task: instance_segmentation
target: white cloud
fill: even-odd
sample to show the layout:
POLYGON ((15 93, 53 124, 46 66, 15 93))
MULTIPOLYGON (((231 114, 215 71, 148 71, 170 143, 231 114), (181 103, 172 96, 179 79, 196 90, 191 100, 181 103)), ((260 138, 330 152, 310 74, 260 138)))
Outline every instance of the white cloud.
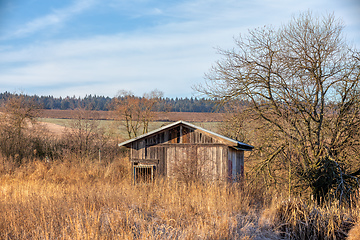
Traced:
POLYGON ((46 29, 50 27, 56 26, 61 24, 68 20, 75 15, 81 13, 86 10, 90 8, 96 4, 96 0, 75 0, 72 5, 61 9, 55 9, 50 13, 44 16, 39 17, 28 22, 27 23, 1 38, 1 40, 24 37, 35 33, 42 30, 46 29))
MULTIPOLYGON (((217 31, 208 30, 195 34, 185 35, 168 35, 161 33, 150 35, 135 34, 131 36, 119 35, 95 37, 91 39, 73 40, 38 46, 17 51, 8 52, 6 58, 8 62, 11 58, 14 63, 26 62, 26 64, 4 70, 0 76, 0 84, 10 81, 15 85, 20 86, 26 89, 48 87, 48 94, 70 95, 101 94, 113 96, 121 89, 133 90, 138 95, 153 89, 157 88, 165 92, 167 96, 188 96, 192 92, 191 88, 192 84, 201 81, 204 74, 216 58, 214 47, 209 38, 216 42, 222 34, 217 31)), ((232 33, 228 34, 230 43, 232 33)))
MULTIPOLYGON (((30 48, 3 53, 4 58, 0 59, 0 62, 27 63, 16 67, 12 67, 7 70, 3 70, 0 78, 4 81, 10 81, 19 86, 29 87, 64 86, 64 95, 72 95, 81 88, 89 90, 89 86, 98 85, 101 81, 103 87, 95 87, 96 91, 100 92, 108 88, 108 95, 115 95, 118 90, 123 88, 132 89, 135 93, 140 94, 154 88, 158 88, 174 96, 178 93, 186 94, 193 83, 202 79, 204 73, 214 60, 215 52, 208 40, 217 38, 222 34, 207 30, 196 34, 186 35, 168 35, 160 32, 154 35, 145 35, 138 33, 131 36, 120 35, 95 37, 91 39, 72 40, 43 45, 36 45, 30 48), (73 94, 67 89, 74 84, 73 94), (81 84, 83 88, 77 86, 81 84)), ((86 93, 100 94, 93 90, 86 93)))
MULTIPOLYGON (((312 6, 318 6, 310 2, 304 3, 271 0, 265 1, 237 1, 227 0, 221 1, 189 0, 173 6, 163 5, 144 9, 140 7, 133 11, 145 14, 164 15, 172 20, 168 22, 162 21, 155 27, 148 27, 121 33, 94 36, 83 39, 44 40, 21 46, 0 46, 0 67, 0 85, 7 86, 11 83, 24 89, 39 89, 35 93, 39 94, 61 96, 73 95, 80 96, 91 94, 114 96, 120 88, 130 90, 139 95, 156 88, 165 92, 165 96, 190 96, 192 92, 191 86, 202 81, 204 74, 219 57, 213 47, 231 48, 233 44, 233 37, 240 33, 246 33, 247 29, 270 24, 279 25, 288 21, 291 15, 312 6)), ((30 34, 67 21, 73 16, 92 7, 97 3, 93 1, 77 1, 70 7, 54 11, 50 14, 37 19, 28 24, 23 30, 23 35, 30 34)), ((118 7, 123 3, 129 7, 129 2, 118 1, 118 7)))

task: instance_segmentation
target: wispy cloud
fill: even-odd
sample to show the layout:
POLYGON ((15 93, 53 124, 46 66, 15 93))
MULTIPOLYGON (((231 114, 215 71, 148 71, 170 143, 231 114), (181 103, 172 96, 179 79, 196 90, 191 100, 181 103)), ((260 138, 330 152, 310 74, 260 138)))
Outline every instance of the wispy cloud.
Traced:
POLYGON ((226 49, 233 47, 233 37, 241 33, 246 34, 247 29, 270 24, 279 24, 287 22, 293 14, 312 8, 317 9, 319 4, 323 4, 328 0, 319 0, 316 4, 309 0, 305 4, 293 1, 290 5, 289 0, 257 0, 249 1, 227 0, 190 0, 161 2, 153 0, 111 0, 105 1, 97 0, 75 1, 71 6, 53 11, 49 14, 35 19, 16 31, 19 36, 26 36, 72 20, 76 20, 74 16, 88 10, 98 10, 95 5, 102 9, 96 14, 111 12, 116 16, 128 13, 125 24, 131 24, 131 18, 139 13, 139 19, 135 19, 137 24, 144 18, 155 22, 155 24, 143 23, 125 31, 120 28, 106 34, 89 35, 85 38, 79 38, 80 34, 76 38, 48 39, 40 39, 20 45, 0 46, 0 86, 6 87, 10 92, 9 86, 19 86, 30 93, 58 96, 96 94, 114 96, 120 88, 130 90, 139 95, 154 88, 164 91, 166 96, 191 96, 191 86, 202 81, 204 74, 219 57, 214 48, 218 46, 226 49), (117 5, 108 10, 109 2, 117 5))
POLYGON ((2 38, 2 40, 8 39, 25 37, 29 35, 33 34, 51 27, 60 25, 68 20, 75 15, 79 14, 86 10, 87 10, 96 4, 96 0, 75 0, 72 5, 61 9, 55 9, 50 13, 44 16, 39 17, 28 22, 9 33, 2 38))
POLYGON ((157 27, 146 33, 142 32, 134 32, 130 34, 118 34, 103 36, 96 36, 91 38, 51 42, 33 45, 22 49, 16 49, 6 50, 1 53, 0 66, 16 64, 2 69, 0 84, 4 85, 7 80, 15 85, 22 86, 26 89, 44 87, 44 94, 75 95, 95 94, 114 95, 121 89, 131 90, 140 95, 150 89, 157 88, 163 90, 167 96, 189 96, 192 92, 191 85, 203 79, 203 75, 208 69, 216 58, 216 54, 213 48, 217 42, 224 42, 223 38, 232 43, 233 31, 228 29, 217 30, 208 28, 168 33, 172 29, 184 29, 183 23, 173 24, 157 27), (49 90, 46 94, 45 87, 49 90))

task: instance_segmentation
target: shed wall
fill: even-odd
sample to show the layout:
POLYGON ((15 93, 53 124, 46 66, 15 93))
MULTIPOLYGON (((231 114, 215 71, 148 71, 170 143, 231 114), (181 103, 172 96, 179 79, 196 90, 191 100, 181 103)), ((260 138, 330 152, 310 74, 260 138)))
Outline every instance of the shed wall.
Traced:
POLYGON ((134 162, 151 162, 156 165, 157 174, 168 176, 174 175, 181 165, 186 165, 190 168, 197 168, 210 178, 214 179, 231 177, 235 179, 235 176, 240 174, 243 168, 243 152, 230 148, 220 139, 205 133, 196 129, 189 128, 185 126, 178 126, 175 128, 166 130, 131 143, 130 147, 131 159, 134 162))
POLYGON ((230 168, 229 169, 229 173, 231 173, 231 176, 233 180, 238 180, 244 176, 244 151, 234 150, 236 149, 230 148, 229 147, 229 151, 228 160, 230 168))
POLYGON ((218 144, 219 145, 210 145, 200 144, 196 145, 182 144, 175 144, 167 146, 166 151, 165 161, 166 165, 166 170, 165 175, 172 176, 182 171, 183 168, 187 168, 190 171, 200 171, 202 176, 208 178, 212 179, 225 178, 227 177, 227 146, 218 144))

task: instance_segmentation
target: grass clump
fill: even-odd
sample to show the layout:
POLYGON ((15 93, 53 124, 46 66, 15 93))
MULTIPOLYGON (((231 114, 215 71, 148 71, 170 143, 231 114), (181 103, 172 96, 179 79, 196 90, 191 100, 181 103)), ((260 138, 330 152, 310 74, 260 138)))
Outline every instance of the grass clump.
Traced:
POLYGON ((319 206, 312 203, 307 203, 303 200, 297 198, 287 199, 288 200, 278 199, 274 200, 272 205, 267 209, 265 211, 263 216, 273 228, 279 231, 282 237, 289 239, 300 239, 298 240, 307 239, 346 239, 349 231, 353 226, 356 220, 358 213, 356 207, 352 208, 339 207, 339 205, 323 206, 319 206))

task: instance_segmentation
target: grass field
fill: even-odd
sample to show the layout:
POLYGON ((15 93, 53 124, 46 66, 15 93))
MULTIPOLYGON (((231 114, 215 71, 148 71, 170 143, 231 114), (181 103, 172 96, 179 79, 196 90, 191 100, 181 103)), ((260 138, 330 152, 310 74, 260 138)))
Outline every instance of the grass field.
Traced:
MULTIPOLYGON (((112 120, 89 120, 98 122, 100 128, 102 128, 110 134, 119 135, 121 138, 126 139, 128 138, 127 133, 124 122, 112 120)), ((54 134, 58 134, 64 131, 64 127, 71 127, 71 119, 48 118, 39 118, 38 121, 47 123, 59 126, 62 126, 57 128, 53 127, 54 134)), ((192 124, 202 127, 206 129, 217 133, 221 122, 192 122, 192 124)), ((172 122, 154 121, 149 123, 149 131, 151 131, 166 125, 170 124, 172 122)))
POLYGON ((130 180, 128 161, 124 158, 106 165, 89 162, 78 163, 66 160, 48 163, 41 161, 33 161, 19 168, 14 168, 8 163, 1 165, 0 172, 0 239, 7 239, 245 239, 262 240, 279 239, 345 239, 352 227, 350 240, 359 239, 360 227, 358 222, 360 208, 345 209, 334 206, 317 207, 299 199, 289 199, 275 193, 247 186, 232 185, 214 182, 210 183, 193 182, 188 184, 171 180, 159 180, 152 184, 133 186, 130 180))
MULTIPOLYGON (((191 122, 217 122, 222 121, 224 117, 224 113, 206 112, 155 112, 152 120, 157 121, 174 122, 180 120, 191 122)), ((40 112, 40 117, 43 118, 69 119, 72 119, 76 117, 76 110, 47 110, 45 109, 40 112)), ((119 119, 115 112, 111 111, 91 111, 94 118, 99 119, 106 120, 110 120, 119 119)))

